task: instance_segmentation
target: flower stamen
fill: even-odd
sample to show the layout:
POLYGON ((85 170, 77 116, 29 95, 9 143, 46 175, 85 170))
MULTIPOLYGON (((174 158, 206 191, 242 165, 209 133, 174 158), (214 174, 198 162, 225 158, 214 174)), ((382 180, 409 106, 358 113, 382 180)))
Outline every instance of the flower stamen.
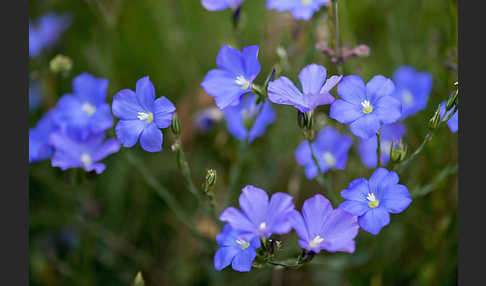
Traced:
POLYGON ((149 123, 151 123, 153 120, 153 113, 138 112, 138 114, 137 118, 140 120, 144 120, 148 122, 149 123))
POLYGON ((366 100, 365 99, 362 103, 361 101, 361 105, 363 108, 363 112, 366 114, 368 114, 372 112, 373 111, 373 107, 371 105, 370 101, 366 100))
POLYGON ((90 166, 92 164, 92 160, 90 155, 88 153, 84 153, 82 154, 80 159, 84 166, 90 166))
POLYGON ((326 163, 329 167, 333 167, 334 166, 336 162, 336 158, 333 155, 333 154, 329 152, 325 152, 323 155, 323 158, 326 163))
POLYGON ((309 243, 309 246, 312 248, 318 247, 324 240, 320 235, 315 236, 309 243))
POLYGON ((241 249, 243 250, 249 247, 250 245, 250 243, 242 239, 238 239, 237 238, 236 243, 240 245, 241 249))
POLYGON ((239 77, 238 75, 235 81, 236 84, 240 85, 243 90, 244 90, 248 89, 250 85, 250 81, 248 81, 245 77, 240 75, 239 77))
POLYGON ((86 102, 81 106, 83 107, 81 107, 84 112, 89 116, 91 116, 95 113, 96 109, 96 107, 91 104, 87 102, 86 102))
POLYGON ((370 208, 375 208, 379 206, 379 202, 376 198, 374 194, 375 193, 369 193, 366 199, 369 201, 368 204, 370 208))

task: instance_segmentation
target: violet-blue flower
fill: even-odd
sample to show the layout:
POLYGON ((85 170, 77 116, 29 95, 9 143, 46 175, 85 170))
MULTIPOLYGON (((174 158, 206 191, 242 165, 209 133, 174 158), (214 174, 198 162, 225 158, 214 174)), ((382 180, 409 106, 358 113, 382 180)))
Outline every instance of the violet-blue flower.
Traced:
POLYGON ((223 211, 219 218, 220 220, 228 223, 234 228, 253 235, 261 237, 269 237, 272 233, 279 234, 285 234, 291 230, 291 226, 289 220, 288 215, 294 208, 293 199, 290 195, 280 192, 274 193, 269 201, 268 194, 263 190, 250 185, 246 185, 242 190, 239 200, 241 211, 233 207, 229 207, 223 211))
MULTIPOLYGON (((381 127, 380 131, 381 145, 381 164, 386 165, 389 160, 390 156, 390 150, 393 139, 394 145, 397 145, 399 140, 402 138, 406 130, 405 126, 401 123, 395 123, 391 124, 385 124, 381 127)), ((358 146, 359 154, 364 165, 369 168, 374 168, 377 164, 377 136, 375 135, 368 139, 361 139, 358 146)))
POLYGON ((332 76, 326 82, 326 68, 316 64, 312 64, 303 68, 299 74, 299 78, 303 93, 290 81, 287 77, 283 76, 269 83, 268 88, 268 99, 272 102, 277 104, 292 105, 303 113, 311 111, 318 106, 326 104, 330 104, 334 101, 334 97, 328 92, 341 80, 342 76, 332 76))
POLYGON ((298 20, 302 19, 303 20, 308 20, 312 18, 313 14, 317 11, 323 6, 328 6, 329 0, 267 0, 267 9, 273 9, 279 12, 286 11, 290 11, 294 18, 298 20))
MULTIPOLYGON (((449 126, 450 131, 454 133, 458 131, 458 110, 457 110, 454 115, 452 115, 450 119, 447 122, 448 128, 449 126)), ((449 110, 445 116, 445 117, 444 116, 446 101, 445 101, 440 104, 440 115, 441 119, 442 117, 446 118, 449 116, 454 109, 449 110)))
POLYGON ((59 129, 53 118, 55 110, 51 109, 39 120, 34 128, 29 129, 29 163, 40 161, 50 158, 52 156, 53 150, 52 146, 50 145, 49 138, 51 134, 59 129))
POLYGON ((302 209, 302 214, 295 210, 291 214, 292 227, 294 228, 300 239, 297 243, 304 249, 318 253, 322 250, 330 252, 335 252, 339 251, 351 253, 355 252, 355 243, 354 239, 358 232, 359 228, 357 217, 344 210, 338 208, 334 209, 328 199, 318 193, 304 202, 302 209))
POLYGON ((63 170, 71 168, 82 168, 89 172, 94 170, 98 175, 107 167, 99 161, 111 154, 119 151, 120 143, 115 139, 111 139, 104 141, 105 136, 104 132, 96 134, 91 134, 86 138, 82 139, 77 136, 73 136, 70 132, 63 132, 59 131, 51 134, 49 141, 52 146, 54 147, 55 151, 51 161, 52 166, 59 167, 63 170))
POLYGON ((367 139, 375 135, 380 128, 382 124, 388 124, 396 122, 401 116, 401 102, 390 95, 394 92, 394 85, 391 80, 381 75, 376 75, 365 85, 364 81, 358 75, 350 75, 343 78, 340 82, 337 88, 339 99, 332 104, 330 110, 330 117, 344 124, 350 124, 350 129, 353 134, 363 139, 367 139))
POLYGON ((256 256, 256 251, 260 246, 260 242, 259 237, 246 234, 236 229, 234 229, 227 223, 223 228, 222 233, 218 234, 216 238, 217 243, 221 246, 217 251, 214 257, 214 265, 216 270, 219 271, 231 264, 233 269, 240 272, 250 272, 252 265, 252 263, 256 256))
POLYGON ((83 73, 74 78, 73 83, 73 94, 66 94, 60 98, 56 106, 55 120, 63 130, 68 130, 73 134, 82 138, 86 138, 92 133, 100 133, 113 126, 113 119, 111 115, 109 104, 106 103, 108 80, 103 78, 97 78, 88 73, 83 73))
POLYGON ((389 224, 390 220, 389 213, 399 213, 405 210, 409 206, 412 201, 411 197, 406 186, 398 184, 399 178, 395 172, 387 170, 383 168, 377 168, 370 177, 369 181, 364 178, 359 178, 352 181, 345 190, 341 191, 341 195, 346 201, 340 204, 339 208, 358 216, 359 225, 366 231, 375 235, 378 234, 383 227, 389 224))
POLYGON ((42 51, 50 48, 57 42, 61 34, 70 26, 71 22, 71 17, 67 14, 47 13, 33 23, 29 23, 29 57, 33 58, 38 56, 42 51))
MULTIPOLYGON (((341 170, 345 168, 349 149, 352 143, 352 139, 348 136, 342 135, 332 127, 324 127, 317 135, 315 140, 312 144, 315 155, 322 173, 326 172, 330 169, 337 169, 341 170)), ((318 169, 312 157, 312 154, 308 140, 302 141, 295 151, 296 160, 300 165, 305 166, 305 173, 307 178, 312 179, 318 175, 318 169)))
POLYGON ((143 149, 149 152, 157 152, 162 150, 163 136, 162 132, 159 128, 166 128, 170 126, 176 109, 170 100, 163 96, 155 100, 155 90, 153 85, 148 76, 138 79, 136 86, 136 92, 129 89, 122 90, 114 96, 112 104, 113 114, 120 119, 117 124, 115 130, 118 138, 124 147, 131 147, 135 145, 140 137, 140 144, 143 149))
POLYGON ((242 95, 251 91, 253 81, 259 73, 261 68, 258 59, 259 46, 248 46, 243 48, 241 52, 227 45, 223 45, 217 56, 217 68, 209 71, 202 82, 201 85, 205 92, 214 98, 217 106, 221 111, 230 106, 235 106, 239 104, 242 95))
POLYGON ((203 7, 210 11, 217 11, 227 9, 229 8, 234 9, 238 8, 244 0, 202 0, 202 3, 203 7))
POLYGON ((224 117, 223 112, 221 112, 218 108, 214 107, 210 107, 201 111, 196 114, 195 124, 197 130, 202 132, 205 133, 211 130, 215 124, 216 124, 221 121, 224 117))
POLYGON ((393 79, 396 88, 392 95, 394 97, 401 101, 402 105, 402 119, 412 115, 422 110, 426 107, 429 95, 432 88, 432 76, 427 72, 419 72, 409 66, 401 66, 393 73, 393 79))
POLYGON ((263 135, 268 125, 274 122, 276 116, 273 110, 270 102, 256 104, 257 96, 253 93, 244 96, 241 100, 239 105, 233 107, 229 107, 224 110, 224 114, 227 124, 228 131, 240 141, 248 140, 250 143, 258 137, 263 135))

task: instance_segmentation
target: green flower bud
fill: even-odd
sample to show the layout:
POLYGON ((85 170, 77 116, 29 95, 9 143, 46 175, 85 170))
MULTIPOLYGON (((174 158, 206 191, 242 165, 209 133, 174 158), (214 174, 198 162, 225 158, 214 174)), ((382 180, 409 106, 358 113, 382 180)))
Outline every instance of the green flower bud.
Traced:
POLYGON ((206 186, 211 187, 215 185, 217 178, 217 174, 216 170, 212 169, 209 169, 206 174, 205 181, 206 179, 206 186))
POLYGON ((432 130, 436 128, 438 125, 440 121, 440 106, 438 106, 434 114, 430 119, 428 124, 428 128, 432 130))
POLYGON ((394 144, 392 141, 392 149, 390 154, 390 158, 392 162, 396 163, 400 162, 404 160, 407 154, 407 146, 400 140, 398 144, 399 145, 394 146, 394 144))
POLYGON ((71 71, 73 65, 72 60, 68 57, 61 54, 58 54, 51 60, 49 65, 52 72, 61 74, 66 75, 71 71))
POLYGON ((181 130, 180 124, 177 113, 174 113, 173 120, 172 119, 171 129, 173 133, 177 136, 180 134, 180 128, 181 130))
POLYGON ((452 93, 450 97, 448 99, 446 103, 446 111, 447 111, 451 110, 457 103, 458 91, 457 89, 456 91, 452 93))
POLYGON ((145 286, 145 283, 143 278, 141 272, 138 272, 132 284, 132 286, 145 286))

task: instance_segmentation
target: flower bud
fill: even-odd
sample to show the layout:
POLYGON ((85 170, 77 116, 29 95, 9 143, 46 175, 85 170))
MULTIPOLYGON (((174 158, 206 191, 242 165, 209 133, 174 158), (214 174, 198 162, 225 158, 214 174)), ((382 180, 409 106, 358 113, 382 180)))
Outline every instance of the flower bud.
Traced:
POLYGON ((430 119, 428 124, 428 128, 432 130, 436 128, 438 125, 440 121, 440 107, 439 105, 434 114, 430 119))
POLYGON ((132 286, 145 286, 145 283, 143 278, 141 272, 138 272, 132 284, 132 286))
POLYGON ((211 187, 215 185, 217 177, 217 173, 216 170, 212 169, 209 169, 206 174, 205 181, 206 179, 206 186, 211 187))
POLYGON ((392 144, 392 149, 390 154, 390 158, 392 162, 396 163, 400 162, 404 160, 407 154, 407 146, 400 140, 398 143, 398 145, 394 145, 393 141, 392 144))
POLYGON ((271 239, 269 245, 269 253, 272 257, 273 256, 280 251, 281 246, 282 242, 277 240, 271 239))
POLYGON ((177 136, 180 134, 180 124, 177 113, 174 113, 173 120, 172 119, 171 129, 173 133, 177 136))
POLYGON ((305 129, 310 130, 312 129, 313 118, 312 117, 312 112, 302 113, 304 112, 298 111, 297 116, 297 121, 298 125, 301 129, 305 129))
POLYGON ((458 90, 457 90, 451 94, 448 99, 446 103, 446 111, 448 111, 450 110, 457 104, 458 90))
POLYGON ((49 65, 52 72, 61 74, 66 75, 71 70, 73 65, 72 60, 68 57, 61 54, 58 54, 51 60, 49 65))

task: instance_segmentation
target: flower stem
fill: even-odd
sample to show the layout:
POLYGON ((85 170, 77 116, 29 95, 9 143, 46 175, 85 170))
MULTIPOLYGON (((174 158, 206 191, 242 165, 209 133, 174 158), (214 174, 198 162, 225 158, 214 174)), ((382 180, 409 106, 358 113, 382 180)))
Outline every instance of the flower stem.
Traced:
POLYGON ((381 167, 381 157, 382 153, 381 148, 381 135, 379 130, 376 134, 377 138, 377 151, 376 149, 377 155, 377 164, 378 168, 381 167))
POLYGON ((339 74, 343 74, 343 63, 341 54, 342 50, 340 40, 339 26, 338 9, 338 0, 331 0, 331 6, 328 10, 329 21, 329 25, 330 33, 333 37, 331 40, 331 47, 335 52, 337 60, 336 64, 337 68, 339 74))
POLYGON ((237 155, 237 159, 236 163, 232 165, 230 171, 229 176, 228 195, 224 206, 228 206, 233 203, 238 192, 236 189, 236 185, 241 172, 248 148, 248 144, 247 141, 240 141, 237 155))

